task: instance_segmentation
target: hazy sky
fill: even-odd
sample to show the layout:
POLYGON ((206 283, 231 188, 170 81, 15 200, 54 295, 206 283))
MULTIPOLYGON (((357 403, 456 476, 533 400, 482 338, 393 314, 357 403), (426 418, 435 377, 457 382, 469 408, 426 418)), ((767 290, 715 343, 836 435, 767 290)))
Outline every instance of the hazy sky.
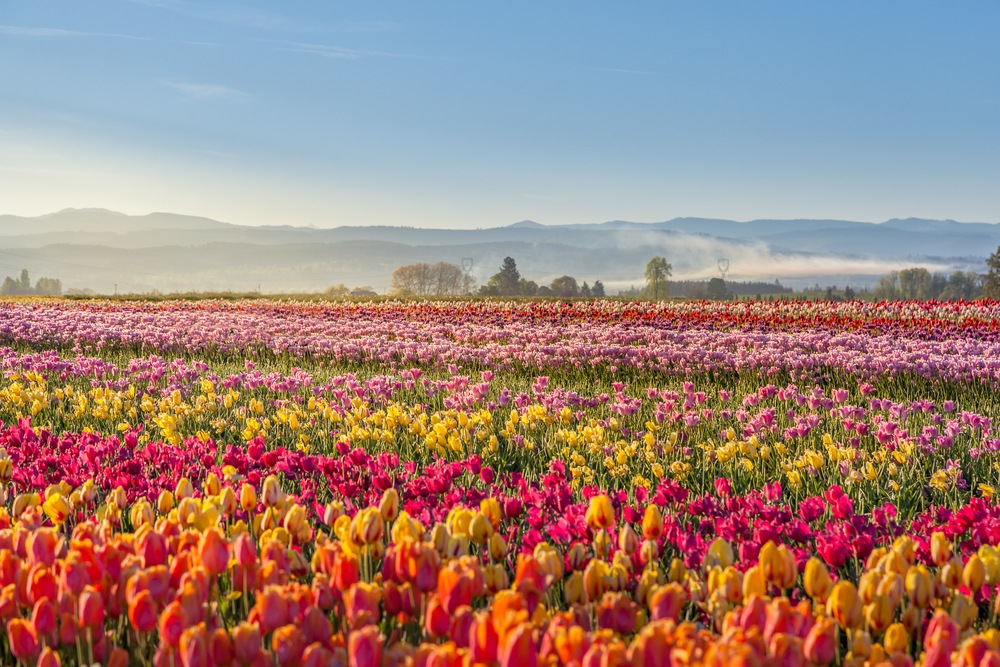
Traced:
POLYGON ((377 224, 482 228, 531 219, 550 224, 611 220, 657 221, 680 216, 751 218, 825 217, 875 221, 912 216, 1000 222, 1000 1, 914 2, 586 1, 219 2, 190 0, 1 0, 0 19, 0 212, 34 216, 68 207, 103 207, 133 214, 163 211, 203 215, 233 223, 331 226, 377 224))

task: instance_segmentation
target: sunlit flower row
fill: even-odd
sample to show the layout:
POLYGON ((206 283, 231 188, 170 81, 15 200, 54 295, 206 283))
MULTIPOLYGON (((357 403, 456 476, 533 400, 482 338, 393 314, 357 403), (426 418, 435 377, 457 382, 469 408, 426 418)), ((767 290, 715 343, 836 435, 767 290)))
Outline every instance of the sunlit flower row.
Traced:
MULTIPOLYGON (((528 540, 512 498, 483 497, 478 504, 451 508, 440 521, 424 523, 409 513, 394 487, 351 515, 343 502, 331 501, 315 514, 270 475, 255 485, 230 467, 223 478, 209 473, 199 487, 184 479, 154 499, 131 502, 121 487, 105 493, 89 480, 76 489, 62 483, 8 500, 0 515, 0 612, 7 630, 2 650, 18 664, 291 665, 712 665, 777 663, 795 665, 951 664, 976 666, 1000 664, 996 615, 999 609, 1000 555, 988 543, 970 549, 968 535, 944 529, 882 536, 849 564, 833 565, 787 543, 781 534, 760 537, 751 551, 717 535, 692 559, 675 550, 668 537, 674 509, 652 502, 630 513, 608 495, 598 493, 579 506, 583 528, 570 544, 528 540)), ((981 504, 969 510, 1000 521, 996 507, 981 504)), ((721 502, 731 501, 720 481, 721 502)))

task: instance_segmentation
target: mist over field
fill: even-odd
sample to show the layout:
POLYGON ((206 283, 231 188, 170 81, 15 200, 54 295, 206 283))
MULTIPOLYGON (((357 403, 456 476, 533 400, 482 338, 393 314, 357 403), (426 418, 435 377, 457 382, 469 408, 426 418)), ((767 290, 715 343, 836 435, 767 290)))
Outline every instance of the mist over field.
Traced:
POLYGON ((657 223, 613 222, 551 226, 525 220, 508 226, 474 230, 428 229, 398 226, 316 228, 290 225, 246 226, 192 216, 165 213, 131 216, 100 209, 70 209, 34 218, 0 215, 0 271, 12 276, 26 267, 32 275, 60 278, 65 290, 90 289, 100 293, 207 290, 261 291, 265 292, 322 291, 332 285, 369 286, 380 294, 389 291, 393 269, 406 264, 443 261, 467 266, 478 284, 484 284, 507 256, 514 257, 522 276, 544 285, 560 275, 572 275, 580 281, 602 281, 610 293, 643 284, 643 270, 650 257, 661 254, 672 263, 674 280, 702 280, 719 276, 719 260, 728 260, 727 280, 779 281, 787 287, 837 284, 865 288, 890 271, 919 266, 931 271, 981 271, 986 256, 1000 244, 1000 224, 908 219, 873 223, 831 220, 760 220, 748 222, 683 218, 657 223))

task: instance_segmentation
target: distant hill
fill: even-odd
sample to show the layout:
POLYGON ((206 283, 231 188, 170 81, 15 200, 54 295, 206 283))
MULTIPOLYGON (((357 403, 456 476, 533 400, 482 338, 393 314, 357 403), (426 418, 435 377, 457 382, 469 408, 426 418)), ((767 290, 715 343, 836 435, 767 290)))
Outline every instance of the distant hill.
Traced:
POLYGON ((0 279, 27 267, 34 276, 59 277, 67 288, 87 287, 100 291, 133 291, 205 289, 321 290, 332 284, 371 285, 380 293, 389 289, 391 272, 400 265, 420 261, 473 261, 473 273, 481 283, 497 270, 505 255, 514 257, 523 276, 544 285, 563 273, 592 282, 598 278, 611 290, 642 284, 644 265, 653 254, 668 257, 677 279, 701 279, 718 276, 718 259, 728 258, 730 280, 779 280, 786 285, 838 284, 864 287, 890 270, 920 265, 933 271, 982 270, 985 258, 1000 245, 1000 224, 911 219, 875 223, 834 220, 755 220, 747 222, 692 218, 646 223, 623 221, 553 226, 527 220, 503 227, 473 230, 424 229, 401 226, 315 228, 284 225, 257 227, 226 223, 202 217, 163 213, 135 216, 99 209, 69 209, 38 217, 0 216, 0 279))

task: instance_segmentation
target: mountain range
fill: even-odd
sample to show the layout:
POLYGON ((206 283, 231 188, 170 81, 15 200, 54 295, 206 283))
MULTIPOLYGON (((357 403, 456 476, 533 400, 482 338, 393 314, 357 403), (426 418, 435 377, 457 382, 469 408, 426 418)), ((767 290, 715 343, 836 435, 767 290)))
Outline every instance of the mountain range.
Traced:
POLYGON ((889 271, 920 265, 932 271, 984 271, 984 259, 1000 246, 1000 224, 908 218, 875 223, 838 220, 755 220, 747 222, 683 217, 654 223, 614 221, 592 224, 546 225, 528 220, 496 228, 452 230, 389 226, 317 228, 287 225, 245 226, 194 216, 165 213, 133 216, 102 209, 69 209, 36 217, 0 215, 0 273, 14 276, 26 267, 32 276, 60 278, 65 288, 88 288, 100 292, 134 292, 204 290, 321 291, 332 284, 369 285, 382 294, 390 288, 392 271, 398 266, 421 261, 466 263, 480 284, 497 271, 505 256, 513 257, 522 275, 542 285, 563 274, 585 281, 601 280, 610 291, 643 283, 644 266, 651 256, 662 255, 672 263, 674 279, 706 279, 720 275, 721 260, 728 260, 728 280, 761 280, 799 287, 821 283, 867 287, 889 271))

